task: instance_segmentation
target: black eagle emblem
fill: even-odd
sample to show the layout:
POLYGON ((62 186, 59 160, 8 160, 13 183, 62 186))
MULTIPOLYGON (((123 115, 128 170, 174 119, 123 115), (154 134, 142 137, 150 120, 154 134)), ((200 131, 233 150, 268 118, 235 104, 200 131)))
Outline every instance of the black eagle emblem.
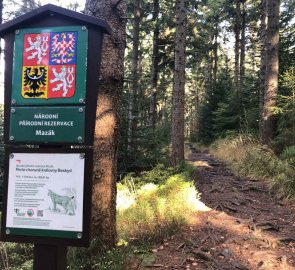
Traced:
POLYGON ((28 86, 30 90, 24 90, 27 91, 23 94, 29 97, 38 97, 44 94, 45 94, 45 92, 40 90, 41 85, 45 86, 46 84, 47 74, 47 70, 43 67, 34 67, 32 72, 32 67, 26 67, 24 71, 24 86, 28 86))

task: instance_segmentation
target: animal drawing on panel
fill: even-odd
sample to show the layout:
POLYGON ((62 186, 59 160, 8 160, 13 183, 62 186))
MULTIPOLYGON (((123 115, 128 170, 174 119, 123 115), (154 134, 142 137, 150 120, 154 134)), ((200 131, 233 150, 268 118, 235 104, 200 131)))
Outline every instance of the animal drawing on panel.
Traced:
POLYGON ((48 191, 48 195, 51 199, 52 203, 52 208, 50 208, 51 210, 57 212, 61 210, 57 207, 60 206, 63 208, 64 212, 64 214, 73 215, 75 215, 76 203, 76 201, 75 194, 71 194, 71 196, 65 195, 60 195, 56 193, 49 189, 48 191))

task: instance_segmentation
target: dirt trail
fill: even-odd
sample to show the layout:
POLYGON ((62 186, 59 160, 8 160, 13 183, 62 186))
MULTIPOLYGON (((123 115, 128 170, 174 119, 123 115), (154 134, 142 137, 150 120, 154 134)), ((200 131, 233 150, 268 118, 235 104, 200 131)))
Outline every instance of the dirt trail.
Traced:
POLYGON ((268 191, 267 186, 263 183, 237 177, 221 162, 206 153, 199 152, 193 148, 190 158, 198 167, 194 175, 195 185, 201 194, 201 201, 212 210, 196 214, 193 224, 180 233, 167 240, 153 250, 156 259, 154 263, 141 269, 198 269, 203 270, 207 269, 230 270, 272 270, 276 269, 280 270, 295 269, 295 207, 291 203, 274 198, 268 191))

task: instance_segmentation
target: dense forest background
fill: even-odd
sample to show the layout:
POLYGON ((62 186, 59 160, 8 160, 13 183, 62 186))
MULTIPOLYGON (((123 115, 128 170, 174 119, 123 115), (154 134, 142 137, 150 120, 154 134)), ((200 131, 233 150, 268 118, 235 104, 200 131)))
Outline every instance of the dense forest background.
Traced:
MULTIPOLYGON (((219 138, 235 136, 242 133, 254 136, 274 148, 277 153, 281 153, 285 148, 294 145, 294 10, 294 1, 281 1, 280 15, 270 14, 280 2, 278 1, 187 1, 186 8, 185 86, 184 131, 186 138, 191 141, 198 141, 208 144, 219 138), (268 74, 275 71, 268 66, 274 67, 273 57, 278 56, 279 60, 277 89, 269 95, 269 85, 264 81, 268 74), (265 110, 272 115, 273 126, 269 133, 264 126, 265 110), (263 24, 263 15, 265 11, 268 15, 267 25, 263 24), (275 15, 279 20, 277 25, 270 25, 276 21, 275 15), (280 38, 274 37, 276 31, 280 38)), ((129 4, 127 31, 127 42, 125 72, 126 83, 123 98, 123 110, 120 152, 120 170, 125 170, 146 167, 163 161, 169 151, 169 144, 171 140, 171 117, 174 109, 172 105, 174 72, 177 68, 174 61, 177 50, 175 41, 177 25, 175 3, 170 1, 156 1, 135 1, 129 4)))
MULTIPOLYGON (((215 153, 227 148, 225 160, 233 163, 240 160, 238 172, 244 176, 259 179, 272 179, 271 188, 284 197, 295 197, 294 173, 295 163, 295 39, 295 0, 148 0, 86 0, 82 7, 78 2, 64 3, 56 2, 64 7, 107 20, 114 33, 105 37, 104 44, 108 49, 102 60, 97 114, 105 114, 97 119, 94 146, 94 154, 92 226, 95 243, 99 246, 115 246, 118 240, 140 239, 145 242, 150 240, 150 229, 154 234, 154 238, 158 238, 158 233, 164 235, 171 224, 178 224, 181 213, 190 213, 191 205, 182 210, 176 211, 181 204, 176 194, 182 194, 183 204, 187 203, 189 193, 195 200, 199 195, 189 182, 190 178, 179 165, 183 165, 185 141, 202 147, 221 143, 215 153), (121 194, 131 196, 132 203, 122 210, 119 202, 121 194), (143 227, 140 238, 133 230, 142 228, 138 224, 154 225, 153 229, 143 227), (174 218, 168 217, 167 225, 161 218, 163 213, 171 213, 176 209, 174 218), (242 157, 234 150, 238 143, 246 154, 242 157), (145 187, 146 182, 154 188, 154 193, 148 193, 145 187), (162 202, 173 203, 170 208, 162 202), (143 202, 135 203, 135 201, 143 198, 143 202), (119 238, 115 233, 119 227, 119 238), (187 193, 180 193, 182 187, 187 193)), ((43 5, 43 1, 27 0, 0 0, 0 23, 5 22, 43 5)), ((85 256, 84 251, 72 251, 71 264, 78 266, 85 256)), ((0 112, 0 134, 3 138, 3 105, 0 112)), ((0 167, 3 168, 3 142, 0 151, 2 157, 0 167)), ((94 244, 90 255, 95 257, 96 252, 94 244)))
MULTIPOLYGON (((270 14, 279 1, 229 1, 190 1, 186 2, 185 64, 184 134, 188 140, 209 144, 218 138, 233 137, 239 134, 251 135, 271 146, 279 154, 287 147, 294 145, 294 73, 293 69, 294 59, 294 1, 282 1, 280 7, 280 15, 270 14), (273 72, 269 66, 275 67, 273 56, 278 57, 279 65, 276 75, 277 84, 273 90, 269 90, 271 82, 265 83, 268 74, 273 72), (272 126, 268 132, 264 124, 266 110, 271 116, 272 126), (265 13, 269 21, 265 25, 265 13), (273 39, 276 31, 278 36, 273 39)), ((173 1, 134 1, 129 3, 127 13, 127 35, 125 65, 125 86, 123 96, 123 101, 119 166, 120 171, 139 170, 163 162, 169 155, 172 134, 171 119, 174 110, 173 97, 176 65, 175 60, 176 46, 177 10, 173 1)))
MULTIPOLYGON (((265 57, 270 43, 266 32, 274 26, 264 24, 263 17, 268 12, 266 2, 270 5, 279 1, 231 0, 222 0, 216 1, 204 0, 202 1, 182 1, 185 5, 185 31, 183 35, 185 42, 185 75, 184 124, 184 134, 186 139, 208 144, 219 138, 236 135, 242 133, 263 139, 263 107, 266 102, 265 73, 264 69, 272 59, 265 57)), ((177 13, 176 2, 162 0, 146 1, 128 1, 127 14, 122 20, 126 20, 127 38, 126 42, 124 76, 124 88, 122 99, 119 155, 119 175, 131 171, 139 171, 169 160, 170 145, 172 134, 171 118, 174 110, 172 100, 176 67, 175 62, 176 43, 177 13)), ((293 146, 295 141, 295 115, 294 104, 295 100, 294 47, 294 1, 283 1, 280 3, 278 52, 279 62, 278 85, 268 109, 273 116, 273 127, 265 142, 273 147, 278 154, 288 147, 293 146)), ((4 0, 3 11, 4 20, 9 20, 41 5, 41 1, 16 1, 12 11, 4 0)), ((73 2, 66 7, 83 12, 83 7, 73 2)), ((274 16, 267 21, 275 22, 274 16)), ((269 54, 274 55, 273 51, 269 54)))

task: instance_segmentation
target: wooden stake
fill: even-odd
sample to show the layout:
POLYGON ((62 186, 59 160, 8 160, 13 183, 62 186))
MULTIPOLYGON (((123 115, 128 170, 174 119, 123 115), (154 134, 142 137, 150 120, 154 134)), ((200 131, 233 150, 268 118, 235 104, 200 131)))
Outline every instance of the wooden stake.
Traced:
POLYGON ((35 244, 34 247, 34 257, 33 270, 66 270, 67 264, 67 247, 65 246, 43 245, 39 244, 35 244))

